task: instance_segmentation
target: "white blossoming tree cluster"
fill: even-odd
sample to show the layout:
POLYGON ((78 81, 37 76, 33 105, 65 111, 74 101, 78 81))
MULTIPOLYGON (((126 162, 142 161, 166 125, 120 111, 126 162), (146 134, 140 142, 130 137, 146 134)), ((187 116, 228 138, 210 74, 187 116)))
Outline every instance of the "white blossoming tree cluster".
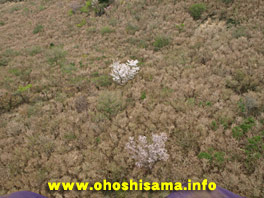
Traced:
POLYGON ((167 161, 169 157, 169 155, 165 147, 165 142, 167 141, 167 137, 166 133, 161 133, 160 135, 156 134, 152 134, 152 143, 148 143, 146 136, 139 136, 138 141, 134 141, 134 137, 129 137, 129 141, 126 145, 126 149, 128 150, 132 157, 132 158, 136 160, 136 166, 141 167, 147 167, 151 168, 154 164, 155 162, 160 161, 167 161))
POLYGON ((128 81, 134 78, 135 74, 136 75, 140 68, 141 67, 137 66, 138 62, 138 60, 128 60, 127 63, 114 62, 110 67, 112 68, 111 75, 113 80, 119 84, 123 85, 124 84, 128 81))

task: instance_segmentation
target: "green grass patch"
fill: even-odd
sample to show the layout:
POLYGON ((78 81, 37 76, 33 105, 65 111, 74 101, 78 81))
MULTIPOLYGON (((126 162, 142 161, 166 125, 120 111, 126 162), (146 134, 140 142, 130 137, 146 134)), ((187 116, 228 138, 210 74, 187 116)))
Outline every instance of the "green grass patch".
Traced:
POLYGON ((89 13, 90 9, 91 11, 92 4, 92 0, 88 0, 84 3, 86 4, 79 10, 83 13, 89 13))
POLYGON ((126 32, 129 34, 134 35, 139 29, 139 27, 131 24, 129 22, 126 26, 126 32))
POLYGON ((0 57, 0 67, 8 66, 9 60, 9 59, 4 57, 0 57))
POLYGON ((112 27, 104 26, 106 27, 102 27, 100 31, 102 35, 109 34, 114 32, 114 29, 110 28, 112 27))
POLYGON ((27 52, 30 56, 34 56, 41 53, 43 51, 41 47, 39 46, 35 46, 31 47, 31 48, 27 50, 27 52))
POLYGON ((255 122, 254 118, 250 117, 246 119, 245 119, 243 123, 237 126, 236 126, 232 129, 232 133, 234 138, 239 139, 243 137, 254 125, 255 127, 255 122))
POLYGON ((146 91, 143 91, 141 94, 141 95, 140 99, 143 100, 146 98, 146 91))
POLYGON ((240 26, 240 27, 235 28, 233 32, 232 33, 233 38, 236 38, 237 39, 241 37, 248 37, 249 35, 245 27, 240 26))
POLYGON ((178 24, 175 26, 178 31, 180 32, 184 31, 184 24, 182 23, 183 24, 178 24))
POLYGON ((63 64, 59 65, 61 66, 61 71, 66 74, 71 74, 72 72, 77 70, 76 65, 75 67, 75 63, 66 63, 68 64, 63 64))
POLYGON ((189 13, 193 18, 195 20, 199 20, 201 17, 204 11, 206 11, 206 5, 203 3, 196 3, 198 4, 193 4, 189 9, 189 13))
POLYGON ((9 62, 15 57, 21 54, 21 53, 12 49, 7 49, 2 53, 0 55, 0 68, 1 66, 5 67, 3 66, 8 66, 9 62))
POLYGON ((86 24, 86 20, 84 18, 78 25, 77 23, 77 27, 81 28, 82 27, 86 24))
POLYGON ((108 91, 104 92, 99 96, 97 104, 97 110, 100 112, 109 119, 111 120, 112 117, 116 115, 122 110, 124 109, 125 105, 121 95, 119 92, 113 92, 108 91))
POLYGON ((98 76, 93 77, 91 81, 95 84, 97 88, 102 87, 107 87, 111 85, 112 84, 112 80, 110 76, 108 75, 104 75, 106 74, 98 76))
POLYGON ((10 10, 10 13, 13 13, 22 9, 22 7, 18 5, 13 6, 10 10))
POLYGON ((170 40, 169 37, 165 36, 158 36, 157 38, 156 36, 154 43, 153 42, 154 50, 157 51, 166 46, 170 44, 170 40))
POLYGON ((37 34, 43 31, 44 29, 43 25, 37 24, 34 29, 33 32, 33 34, 37 34))
POLYGON ((211 124, 211 129, 215 131, 219 128, 219 127, 216 121, 212 121, 211 124))
POLYGON ((222 2, 226 4, 230 4, 234 2, 234 0, 222 0, 222 2))
POLYGON ((76 139, 77 138, 75 134, 73 133, 75 132, 71 132, 64 134, 64 139, 67 141, 72 141, 76 139))
MULTIPOLYGON (((253 157, 259 159, 259 158, 264 156, 264 143, 263 138, 264 136, 258 135, 260 136, 255 136, 251 138, 248 139, 248 142, 246 146, 245 147, 245 152, 248 156, 253 157)), ((262 135, 264 135, 264 131, 262 131, 262 135)))
POLYGON ((225 154, 224 152, 215 151, 213 148, 209 148, 207 152, 201 152, 198 154, 198 158, 201 159, 205 159, 209 160, 210 163, 218 166, 224 165, 223 164, 225 160, 224 158, 225 154))
POLYGON ((245 148, 246 159, 244 163, 248 173, 252 173, 254 172, 256 167, 255 164, 256 164, 258 160, 263 160, 264 156, 264 140, 263 142, 264 135, 264 131, 262 131, 261 130, 260 135, 254 136, 251 138, 249 138, 247 144, 246 143, 244 150, 245 148))
POLYGON ((1 55, 1 56, 8 57, 12 58, 21 54, 21 53, 12 49, 8 49, 4 51, 1 55))
POLYGON ((21 70, 20 70, 16 68, 11 68, 13 69, 9 69, 8 71, 11 75, 12 74, 16 76, 20 76, 22 74, 21 70))
POLYGON ((66 53, 62 48, 58 47, 54 47, 56 46, 52 47, 51 46, 51 50, 50 48, 46 53, 47 58, 47 62, 51 65, 61 65, 65 63, 66 59, 65 56, 66 58, 66 53))

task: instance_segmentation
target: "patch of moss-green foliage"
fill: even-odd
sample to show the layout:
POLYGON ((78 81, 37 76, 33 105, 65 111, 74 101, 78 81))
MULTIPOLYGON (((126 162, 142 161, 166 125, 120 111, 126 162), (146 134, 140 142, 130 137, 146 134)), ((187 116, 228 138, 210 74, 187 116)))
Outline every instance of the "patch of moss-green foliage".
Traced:
POLYGON ((0 56, 0 67, 3 66, 7 66, 9 61, 8 59, 4 57, 2 59, 0 56))
POLYGON ((215 131, 216 131, 219 127, 216 121, 215 120, 211 122, 211 129, 215 131))
POLYGON ((108 34, 114 32, 114 29, 111 28, 107 26, 103 27, 102 26, 101 33, 103 35, 108 34))
POLYGON ((179 32, 182 32, 184 29, 184 24, 182 23, 180 24, 178 24, 175 26, 179 32))
POLYGON ((65 59, 66 53, 61 47, 57 47, 53 46, 47 51, 46 56, 47 54, 47 60, 50 65, 63 65, 61 64, 65 63, 65 59))
POLYGON ((36 34, 42 32, 44 29, 43 25, 37 24, 34 29, 33 32, 33 34, 36 34))
POLYGON ((90 11, 92 4, 92 0, 87 0, 85 3, 85 4, 81 9, 80 11, 83 13, 88 13, 90 11))
POLYGON ((239 27, 235 28, 235 29, 232 33, 233 38, 236 38, 237 39, 241 37, 248 37, 249 35, 245 27, 239 27))
POLYGON ((39 46, 35 46, 31 47, 31 48, 27 50, 27 52, 30 56, 34 56, 41 53, 42 51, 41 47, 39 46))
POLYGON ((107 87, 111 85, 112 84, 112 80, 110 76, 108 75, 103 74, 105 75, 95 76, 94 79, 93 77, 91 81, 94 83, 97 88, 102 87, 107 87))
POLYGON ((157 51, 166 46, 169 45, 170 41, 170 39, 166 36, 158 36, 157 38, 156 36, 154 43, 153 42, 154 50, 157 51))
POLYGON ((126 27, 126 32, 129 34, 134 35, 139 29, 139 27, 131 24, 132 23, 128 23, 126 27))
POLYGON ((28 102, 29 99, 28 98, 26 95, 26 92, 29 92, 29 90, 32 86, 32 84, 29 84, 25 86, 19 86, 15 93, 13 94, 18 96, 21 97, 22 101, 22 103, 24 102, 28 102))
POLYGON ((230 4, 234 2, 234 0, 222 0, 222 2, 226 4, 230 4))
POLYGON ((77 23, 77 27, 81 28, 83 26, 86 24, 86 20, 84 18, 78 25, 77 23))
POLYGON ((85 4, 81 9, 80 11, 83 13, 90 13, 91 11, 95 13, 97 16, 101 16, 102 15, 105 13, 105 10, 103 10, 113 2, 109 0, 101 0, 95 1, 91 0, 87 0, 85 3, 85 4))
POLYGON ((264 143, 263 139, 264 131, 262 131, 262 136, 260 135, 256 136, 252 136, 254 137, 248 139, 248 142, 246 146, 245 147, 245 153, 246 153, 248 157, 252 158, 253 157, 258 159, 264 156, 264 143))
POLYGON ((140 99, 143 100, 146 98, 146 91, 143 91, 141 94, 141 95, 140 99))
POLYGON ((254 118, 250 117, 246 119, 245 119, 243 123, 237 126, 236 126, 232 129, 232 133, 234 138, 239 139, 243 137, 255 124, 255 122, 254 118))
POLYGON ((212 161, 213 157, 212 155, 206 152, 201 152, 200 154, 199 152, 198 158, 201 159, 208 159, 206 160, 212 161))
POLYGON ((196 20, 200 19, 204 11, 206 11, 206 5, 203 3, 195 3, 197 4, 193 4, 189 9, 189 14, 194 18, 192 19, 196 20))
POLYGON ((264 140, 263 142, 264 135, 264 131, 262 131, 261 130, 260 135, 254 136, 251 138, 249 138, 247 143, 245 146, 245 152, 246 156, 245 165, 246 168, 249 173, 253 173, 254 172, 256 167, 255 165, 258 159, 259 160, 263 160, 264 158, 264 140))
POLYGON ((3 66, 8 66, 9 63, 12 59, 13 58, 21 54, 19 53, 21 52, 16 51, 12 49, 7 49, 2 53, 0 55, 0 67, 3 66))
POLYGON ((111 120, 112 117, 116 115, 122 110, 124 109, 124 102, 121 97, 121 95, 119 92, 115 92, 105 91, 107 92, 103 92, 99 97, 97 105, 97 110, 100 112, 109 119, 111 120))
POLYGON ((205 159, 209 160, 210 163, 215 165, 219 165, 218 166, 223 164, 225 160, 224 158, 225 154, 224 152, 216 151, 212 148, 211 148, 206 152, 200 152, 198 156, 199 159, 205 159))
POLYGON ((60 64, 62 72, 67 74, 71 74, 73 71, 77 70, 76 65, 75 67, 75 63, 69 63, 65 64, 61 64, 61 66, 60 64))

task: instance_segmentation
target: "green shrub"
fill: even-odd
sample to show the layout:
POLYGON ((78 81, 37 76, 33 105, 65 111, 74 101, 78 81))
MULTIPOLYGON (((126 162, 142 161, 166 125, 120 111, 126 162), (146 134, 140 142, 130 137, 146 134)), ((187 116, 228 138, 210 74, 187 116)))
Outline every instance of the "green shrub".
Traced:
POLYGON ((198 4, 194 4, 189 8, 189 12, 191 16, 192 16, 194 20, 197 20, 201 18, 201 16, 206 9, 206 5, 203 3, 196 3, 198 4))
POLYGON ((251 155, 251 156, 253 155, 259 159, 262 156, 264 156, 263 153, 264 155, 264 143, 262 139, 264 137, 259 136, 255 136, 253 137, 248 139, 248 142, 245 148, 245 151, 247 155, 251 155))
POLYGON ((33 46, 33 47, 27 50, 27 51, 30 56, 34 56, 41 53, 42 51, 41 47, 39 46, 33 46))
POLYGON ((110 76, 108 75, 100 75, 102 76, 97 76, 93 78, 92 77, 92 82, 98 87, 106 87, 111 85, 112 84, 112 80, 110 76))
POLYGON ((65 61, 66 52, 62 49, 63 48, 58 47, 53 47, 47 51, 47 60, 50 65, 57 65, 55 64, 62 65, 65 61))
POLYGON ((60 64, 61 68, 61 71, 64 73, 70 74, 78 68, 75 67, 75 63, 68 63, 70 64, 66 63, 68 64, 64 63, 66 64, 60 64))
POLYGON ((99 4, 94 4, 93 5, 92 0, 87 0, 85 4, 81 9, 81 12, 86 13, 90 13, 88 12, 92 11, 98 16, 100 16, 105 13, 104 8, 105 8, 111 4, 113 2, 110 0, 99 0, 98 3, 99 4))
POLYGON ((7 58, 0 58, 0 67, 3 66, 7 66, 8 65, 9 59, 7 58))
POLYGON ((131 38, 131 37, 127 39, 127 42, 138 47, 139 48, 147 48, 148 46, 147 41, 141 39, 133 38, 131 38))
POLYGON ((113 32, 115 31, 111 28, 107 26, 103 27, 101 30, 101 34, 103 35, 108 34, 113 32))
POLYGON ((249 91, 249 90, 253 91, 256 90, 257 87, 259 83, 260 83, 258 79, 248 73, 248 71, 236 70, 233 75, 233 79, 231 80, 227 80, 226 83, 226 87, 229 88, 230 88, 237 93, 242 94, 249 91))
POLYGON ((211 124, 211 129, 215 131, 218 129, 218 125, 216 121, 212 121, 211 124))
POLYGON ((228 4, 233 3, 235 1, 233 0, 222 0, 223 3, 228 4))
POLYGON ((11 74, 12 74, 16 76, 20 76, 22 74, 21 70, 20 70, 16 68, 12 68, 7 71, 11 74))
POLYGON ((18 90, 17 88, 17 93, 23 93, 29 90, 32 86, 32 84, 29 84, 25 86, 19 86, 18 90))
POLYGON ((11 13, 21 10, 23 8, 19 5, 13 5, 15 6, 11 7, 10 12, 11 13))
POLYGON ((136 33, 139 29, 139 27, 133 25, 129 23, 128 23, 126 27, 126 31, 128 34, 132 34, 132 35, 136 33))
POLYGON ((89 34, 93 34, 96 33, 97 29, 94 27, 89 27, 87 30, 88 35, 89 34))
POLYGON ((112 92, 108 91, 103 93, 99 96, 99 97, 97 105, 97 110, 102 113, 109 119, 118 114, 118 112, 119 112, 124 109, 124 102, 120 93, 118 92, 112 92))
POLYGON ((143 91, 141 94, 141 95, 140 99, 143 100, 146 98, 146 91, 143 91))
POLYGON ((177 24, 175 27, 177 28, 179 32, 182 32, 184 29, 184 24, 182 22, 181 24, 177 24))
POLYGON ((84 18, 78 25, 77 23, 77 27, 79 27, 79 28, 85 25, 86 24, 86 20, 84 18))
POLYGON ((249 173, 253 173, 255 170, 255 165, 258 159, 264 158, 264 144, 263 139, 264 131, 261 131, 262 134, 257 136, 253 136, 253 137, 248 139, 248 143, 245 146, 245 152, 246 156, 245 165, 246 168, 249 173))
POLYGON ((21 53, 12 49, 6 49, 2 54, 2 56, 12 58, 21 54, 21 53))
POLYGON ((212 148, 211 148, 207 151, 209 152, 201 152, 198 154, 198 158, 201 159, 205 159, 209 160, 210 163, 214 163, 213 164, 218 166, 223 164, 224 162, 224 158, 225 154, 224 152, 220 152, 216 151, 212 148))
POLYGON ((220 165, 224 163, 224 159, 225 153, 223 152, 215 152, 214 155, 214 159, 216 163, 216 164, 220 165))
POLYGON ((111 2, 111 0, 99 0, 99 4, 100 3, 110 4, 111 2))
POLYGON ((69 132, 65 134, 64 135, 64 139, 67 141, 72 141, 76 139, 77 137, 74 132, 69 132))
POLYGON ((233 137, 239 139, 245 135, 255 124, 255 120, 251 117, 250 117, 245 120, 244 121, 241 125, 237 126, 236 126, 232 129, 233 137))
POLYGON ((242 99, 241 98, 238 102, 238 107, 242 113, 246 111, 246 108, 244 103, 242 99))
POLYGON ((0 21, 0 26, 2 26, 6 24, 2 21, 0 21))
POLYGON ((9 61, 16 56, 20 55, 20 52, 16 51, 12 49, 7 49, 2 53, 0 55, 0 66, 8 66, 9 61))
POLYGON ((85 4, 80 10, 82 13, 88 13, 90 11, 92 4, 92 0, 87 0, 85 4))
POLYGON ((169 45, 170 41, 170 39, 168 37, 164 36, 158 36, 157 38, 156 36, 154 43, 153 42, 154 50, 157 51, 166 46, 169 45))
POLYGON ((36 34, 43 31, 44 27, 42 25, 38 24, 39 25, 36 25, 33 31, 33 34, 36 34))
POLYGON ((237 38, 244 37, 248 37, 249 35, 247 32, 245 27, 240 27, 236 28, 232 33, 232 36, 237 39, 237 38))
POLYGON ((232 18, 228 18, 226 21, 227 28, 231 28, 232 26, 236 26, 240 24, 241 23, 237 20, 232 18))
POLYGON ((213 157, 212 155, 206 152, 201 152, 200 154, 199 152, 198 158, 201 159, 208 159, 206 160, 212 161, 213 157))

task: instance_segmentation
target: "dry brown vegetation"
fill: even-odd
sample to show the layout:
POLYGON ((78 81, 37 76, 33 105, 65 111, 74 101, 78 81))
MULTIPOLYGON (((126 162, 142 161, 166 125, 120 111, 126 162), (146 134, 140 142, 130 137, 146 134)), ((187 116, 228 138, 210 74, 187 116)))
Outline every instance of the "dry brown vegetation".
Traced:
POLYGON ((207 9, 197 21, 190 16, 188 9, 191 5, 203 1, 181 0, 143 0, 115 1, 101 17, 77 12, 79 3, 72 0, 59 1, 45 0, 38 1, 28 0, 21 2, 8 2, 0 5, 0 195, 20 190, 29 190, 51 197, 118 197, 165 197, 169 192, 148 193, 144 192, 51 192, 47 190, 47 182, 58 181, 85 181, 94 182, 106 179, 110 181, 125 181, 131 178, 147 181, 177 181, 184 182, 188 179, 199 181, 205 178, 235 193, 252 198, 264 197, 264 160, 263 156, 264 116, 264 2, 256 0, 238 0, 233 2, 220 0, 204 1, 207 9), (153 133, 167 133, 168 137, 166 148, 170 156, 167 162, 160 161, 154 165, 152 170, 137 167, 124 148, 130 136, 149 136, 153 133), (123 86, 116 85, 109 76, 109 65, 116 60, 125 61, 129 59, 139 59, 142 69, 134 79, 123 86))

